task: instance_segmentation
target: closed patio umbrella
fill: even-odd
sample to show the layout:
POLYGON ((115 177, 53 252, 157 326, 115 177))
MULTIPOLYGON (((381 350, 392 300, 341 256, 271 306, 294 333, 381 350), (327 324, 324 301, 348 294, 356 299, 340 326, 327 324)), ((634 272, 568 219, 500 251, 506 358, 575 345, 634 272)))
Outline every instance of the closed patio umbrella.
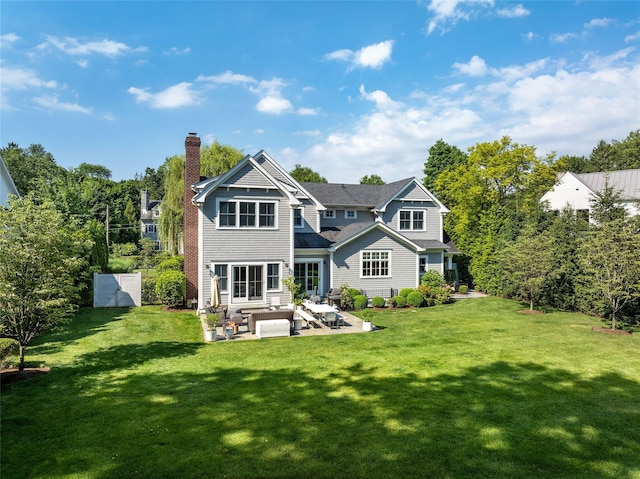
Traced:
POLYGON ((220 306, 221 302, 220 284, 220 277, 216 274, 213 278, 213 283, 212 296, 211 305, 215 310, 220 306))

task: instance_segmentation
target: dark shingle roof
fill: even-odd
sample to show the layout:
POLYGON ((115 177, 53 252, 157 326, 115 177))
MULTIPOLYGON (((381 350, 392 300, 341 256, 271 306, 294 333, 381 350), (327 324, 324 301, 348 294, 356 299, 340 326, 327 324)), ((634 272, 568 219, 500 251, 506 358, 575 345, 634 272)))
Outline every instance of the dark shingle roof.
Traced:
POLYGON ((413 178, 406 179, 383 185, 339 184, 341 183, 314 183, 304 182, 300 184, 313 196, 325 206, 345 206, 374 208, 382 205, 395 195, 409 183, 413 178))

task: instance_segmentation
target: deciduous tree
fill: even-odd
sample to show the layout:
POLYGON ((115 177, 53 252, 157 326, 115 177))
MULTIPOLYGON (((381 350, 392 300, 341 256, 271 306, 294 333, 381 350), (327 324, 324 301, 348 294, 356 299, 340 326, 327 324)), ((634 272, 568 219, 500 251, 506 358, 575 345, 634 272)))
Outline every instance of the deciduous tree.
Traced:
POLYGON ((367 175, 363 176, 360 180, 360 184, 375 185, 384 185, 385 183, 380 176, 373 174, 371 175, 367 175))
POLYGON ((327 183, 327 180, 318 173, 308 167, 304 167, 299 164, 295 164, 293 170, 289 173, 296 181, 301 182, 327 183))
POLYGON ((76 222, 67 218, 55 209, 51 202, 46 201, 42 204, 37 204, 32 194, 11 200, 8 209, 0 211, 0 324, 2 336, 16 339, 20 346, 20 370, 24 369, 24 353, 26 347, 32 339, 65 320, 76 306, 79 292, 84 283, 82 273, 87 271, 87 260, 92 244, 88 231, 78 228, 76 222))
POLYGON ((509 282, 514 287, 521 298, 529 302, 530 310, 533 311, 535 303, 541 298, 549 284, 551 279, 555 272, 556 262, 552 246, 552 241, 546 233, 538 234, 532 226, 523 230, 516 240, 507 246, 501 254, 503 267, 506 274, 505 280, 509 282))

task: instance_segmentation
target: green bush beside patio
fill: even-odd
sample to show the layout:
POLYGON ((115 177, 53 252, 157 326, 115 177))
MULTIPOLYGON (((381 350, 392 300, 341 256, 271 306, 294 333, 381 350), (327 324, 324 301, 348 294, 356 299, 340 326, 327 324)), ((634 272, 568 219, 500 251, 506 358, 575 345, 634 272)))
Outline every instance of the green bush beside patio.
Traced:
POLYGON ((14 478, 195 478, 199 477, 394 478, 401 477, 640 478, 640 335, 616 336, 592 332, 599 320, 578 314, 518 315, 523 304, 491 297, 428 308, 372 312, 377 332, 360 334, 204 344, 199 320, 190 313, 165 313, 157 306, 128 309, 81 310, 69 326, 36 340, 27 351, 27 363, 51 366, 50 374, 2 387, 2 476, 14 478))

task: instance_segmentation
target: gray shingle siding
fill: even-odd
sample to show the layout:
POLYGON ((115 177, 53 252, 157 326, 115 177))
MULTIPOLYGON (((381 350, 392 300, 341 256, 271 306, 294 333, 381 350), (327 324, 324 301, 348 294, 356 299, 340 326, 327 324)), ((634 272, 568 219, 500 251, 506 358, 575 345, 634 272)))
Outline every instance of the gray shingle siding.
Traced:
POLYGON ((345 283, 360 289, 371 290, 389 288, 415 287, 417 283, 417 260, 416 253, 405 244, 387 236, 379 230, 375 229, 369 233, 360 237, 344 246, 334 253, 333 278, 333 287, 339 287, 345 283), (377 278, 361 278, 360 251, 391 250, 391 277, 377 278))
POLYGON ((442 231, 440 219, 441 215, 437 206, 432 203, 392 201, 388 206, 383 216, 385 223, 395 231, 399 232, 410 239, 424 239, 441 240, 441 235, 442 231), (399 210, 419 210, 424 211, 425 230, 419 231, 415 231, 399 230, 399 210))

